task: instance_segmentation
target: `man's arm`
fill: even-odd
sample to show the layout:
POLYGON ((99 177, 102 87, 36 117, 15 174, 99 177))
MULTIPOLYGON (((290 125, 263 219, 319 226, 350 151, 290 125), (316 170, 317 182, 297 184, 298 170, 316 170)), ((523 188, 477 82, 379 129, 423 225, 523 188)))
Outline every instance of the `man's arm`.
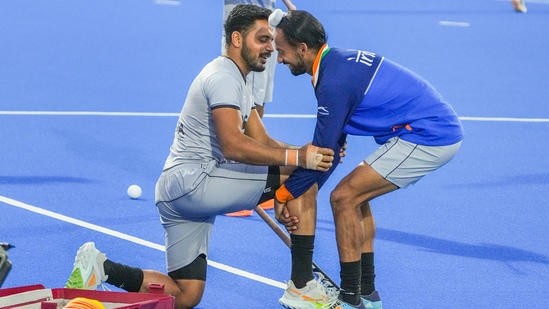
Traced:
POLYGON ((283 0, 283 1, 286 6, 288 10, 288 11, 295 10, 296 10, 296 6, 290 1, 292 0, 283 0))
POLYGON ((318 105, 324 108, 328 113, 317 115, 317 121, 313 140, 313 144, 332 149, 337 152, 331 169, 325 173, 317 173, 313 171, 301 169, 297 169, 293 173, 277 191, 276 195, 278 202, 284 202, 298 197, 309 189, 315 183, 321 188, 338 165, 340 159, 339 155, 345 144, 346 135, 343 131, 349 116, 352 114, 362 92, 338 80, 331 81, 328 84, 325 79, 324 84, 316 89, 317 93, 318 105))
POLYGON ((291 149, 299 149, 300 147, 291 145, 274 139, 269 135, 257 111, 252 110, 250 117, 246 125, 245 134, 255 140, 263 144, 271 147, 275 147, 291 149))
POLYGON ((212 114, 216 131, 224 156, 228 159, 247 164, 258 165, 284 165, 285 152, 285 148, 272 148, 253 138, 242 133, 241 129, 243 125, 241 118, 241 114, 238 109, 230 108, 217 108, 212 110, 212 114))
POLYGON ((322 171, 326 171, 331 167, 334 154, 331 149, 323 148, 317 148, 309 144, 302 147, 296 150, 288 150, 269 137, 257 113, 253 111, 246 125, 251 127, 246 130, 247 135, 242 133, 241 129, 243 125, 240 111, 236 109, 228 107, 222 107, 211 110, 216 131, 223 154, 228 159, 247 164, 256 165, 276 165, 280 166, 289 165, 293 165, 322 171), (321 155, 315 159, 307 154, 314 152, 321 155))

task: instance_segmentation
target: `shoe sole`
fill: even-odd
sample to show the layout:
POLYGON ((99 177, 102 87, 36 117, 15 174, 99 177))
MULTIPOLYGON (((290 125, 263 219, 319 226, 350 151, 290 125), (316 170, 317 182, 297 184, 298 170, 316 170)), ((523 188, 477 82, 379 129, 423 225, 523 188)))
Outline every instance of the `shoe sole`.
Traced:
POLYGON ((84 289, 84 284, 80 270, 80 268, 75 268, 77 269, 74 269, 69 278, 65 286, 66 288, 83 289, 84 289))

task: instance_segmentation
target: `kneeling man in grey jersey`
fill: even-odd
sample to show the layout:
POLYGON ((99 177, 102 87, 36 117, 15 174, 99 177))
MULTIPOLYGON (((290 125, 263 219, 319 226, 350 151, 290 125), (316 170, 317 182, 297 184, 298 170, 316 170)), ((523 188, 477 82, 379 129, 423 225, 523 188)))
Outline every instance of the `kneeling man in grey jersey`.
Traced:
MULTIPOLYGON (((174 295, 178 309, 195 307, 201 300, 205 286, 209 239, 216 216, 245 209, 252 209, 259 203, 273 198, 276 190, 289 176, 298 167, 325 172, 332 166, 334 154, 331 149, 314 147, 311 143, 299 148, 270 138, 255 108, 251 87, 246 82, 246 75, 253 71, 262 71, 273 50, 273 29, 268 23, 270 10, 251 5, 238 5, 233 9, 225 24, 227 53, 215 59, 205 66, 192 83, 177 123, 174 139, 162 173, 156 185, 156 203, 166 235, 167 275, 156 271, 144 270, 111 261, 91 243, 87 243, 78 250, 73 272, 66 287, 95 289, 99 283, 105 282, 132 292, 147 292, 150 283, 162 283, 166 294, 174 295), (101 280, 90 285, 92 275, 101 280), (85 269, 96 269, 88 275, 85 269)), ((301 262, 300 266, 292 265, 292 277, 301 276, 302 287, 306 285, 320 302, 326 300, 325 289, 313 277, 311 263, 301 262)), ((288 220, 294 220, 314 226, 316 214, 310 203, 297 204, 295 211, 285 213, 288 220)), ((295 233, 311 233, 304 228, 295 233)))

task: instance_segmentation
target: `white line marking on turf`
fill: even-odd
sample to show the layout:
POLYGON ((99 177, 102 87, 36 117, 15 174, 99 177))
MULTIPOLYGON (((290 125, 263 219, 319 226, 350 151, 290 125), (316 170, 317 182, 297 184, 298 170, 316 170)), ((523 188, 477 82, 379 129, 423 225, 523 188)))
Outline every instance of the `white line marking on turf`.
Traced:
POLYGON ((439 24, 442 26, 446 26, 463 27, 469 27, 470 25, 470 23, 466 22, 446 21, 439 21, 439 24))
POLYGON ((468 121, 483 121, 502 122, 549 122, 549 118, 515 118, 495 117, 460 117, 461 120, 468 121))
MULTIPOLYGON (((144 246, 164 252, 165 250, 164 246, 148 241, 123 233, 97 225, 50 211, 34 206, 9 198, 0 195, 0 202, 27 210, 39 214, 72 224, 77 225, 92 230, 144 246)), ((287 288, 285 284, 268 278, 245 271, 220 263, 208 259, 208 265, 228 272, 279 288, 283 289, 287 288)))
POLYGON ((303 118, 301 119, 310 118, 314 119, 318 116, 315 114, 265 114, 264 117, 267 118, 303 118))
POLYGON ((167 113, 145 112, 110 112, 88 111, 0 111, 0 115, 40 115, 63 116, 121 116, 144 117, 170 117, 179 116, 179 113, 167 113))
MULTIPOLYGON (((0 111, 0 115, 34 115, 67 116, 114 116, 137 117, 178 117, 180 113, 172 113, 142 112, 110 112, 88 111, 0 111)), ((549 118, 525 118, 503 117, 460 117, 461 120, 466 121, 483 121, 506 122, 549 122, 549 118)), ((290 119, 294 118, 301 119, 315 119, 317 114, 265 114, 263 118, 279 118, 290 119)))
POLYGON ((180 1, 176 0, 155 0, 155 3, 161 5, 171 5, 175 6, 180 5, 180 1))

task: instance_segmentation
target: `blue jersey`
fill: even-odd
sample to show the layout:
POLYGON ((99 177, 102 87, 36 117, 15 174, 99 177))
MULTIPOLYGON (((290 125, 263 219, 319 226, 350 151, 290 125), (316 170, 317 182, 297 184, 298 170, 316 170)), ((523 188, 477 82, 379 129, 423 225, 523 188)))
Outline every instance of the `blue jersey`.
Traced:
POLYGON ((316 183, 321 187, 339 164, 339 151, 345 141, 347 134, 373 137, 378 144, 383 144, 389 139, 396 136, 413 143, 429 146, 442 146, 454 144, 462 140, 463 132, 460 120, 454 110, 428 82, 413 72, 379 55, 368 51, 331 49, 326 46, 319 52, 319 60, 313 69, 313 84, 318 104, 317 121, 313 141, 314 145, 333 149, 336 154, 332 168, 327 172, 322 172, 304 169, 297 169, 284 184, 293 197, 298 197, 316 183))

